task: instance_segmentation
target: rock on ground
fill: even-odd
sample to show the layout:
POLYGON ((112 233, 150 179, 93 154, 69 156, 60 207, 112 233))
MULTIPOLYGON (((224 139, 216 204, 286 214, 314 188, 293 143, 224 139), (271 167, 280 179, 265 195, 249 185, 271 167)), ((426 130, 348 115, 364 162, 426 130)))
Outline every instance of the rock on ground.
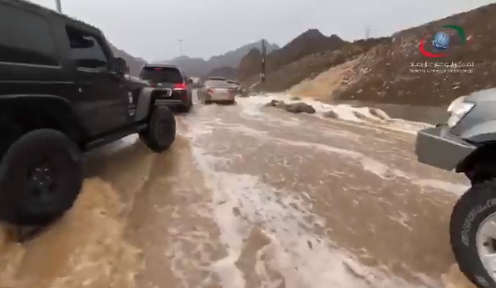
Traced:
POLYGON ((335 111, 331 110, 329 111, 327 111, 323 113, 323 116, 326 118, 331 118, 335 119, 339 118, 339 116, 335 111))
POLYGON ((305 113, 312 114, 316 113, 315 107, 314 109, 313 106, 312 106, 303 102, 296 102, 298 103, 294 103, 286 105, 286 111, 293 113, 305 113))
POLYGON ((293 103, 288 104, 283 101, 275 100, 270 100, 272 101, 264 105, 267 107, 273 107, 285 110, 292 113, 305 113, 312 114, 316 113, 316 109, 312 106, 303 102, 299 102, 293 103))

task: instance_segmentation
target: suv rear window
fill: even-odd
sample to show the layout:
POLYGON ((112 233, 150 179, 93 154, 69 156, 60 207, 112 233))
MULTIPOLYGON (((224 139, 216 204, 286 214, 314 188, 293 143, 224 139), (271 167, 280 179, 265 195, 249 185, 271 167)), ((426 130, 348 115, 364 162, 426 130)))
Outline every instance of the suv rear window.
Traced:
POLYGON ((181 73, 177 68, 171 67, 143 67, 140 73, 140 78, 148 81, 155 82, 181 83, 185 80, 181 73))

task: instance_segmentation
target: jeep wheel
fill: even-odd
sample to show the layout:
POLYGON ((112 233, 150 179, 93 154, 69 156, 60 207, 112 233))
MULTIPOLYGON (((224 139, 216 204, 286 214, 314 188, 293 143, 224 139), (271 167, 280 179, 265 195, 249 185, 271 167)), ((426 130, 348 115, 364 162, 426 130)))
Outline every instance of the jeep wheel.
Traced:
POLYGON ((149 123, 146 129, 142 130, 139 134, 141 140, 145 143, 148 148, 157 153, 161 152, 168 149, 174 141, 176 136, 176 123, 175 118, 172 112, 166 107, 156 107, 152 115, 149 123))
POLYGON ((458 201, 454 207, 451 217, 450 226, 450 236, 452 249, 461 271, 466 275, 466 277, 479 287, 496 287, 496 179, 490 180, 478 183, 471 187, 458 201))
POLYGON ((52 129, 41 129, 27 133, 16 141, 6 152, 0 164, 0 219, 9 223, 22 226, 31 226, 46 225, 62 216, 64 212, 71 208, 81 189, 83 178, 81 158, 79 149, 71 140, 62 133, 52 129))

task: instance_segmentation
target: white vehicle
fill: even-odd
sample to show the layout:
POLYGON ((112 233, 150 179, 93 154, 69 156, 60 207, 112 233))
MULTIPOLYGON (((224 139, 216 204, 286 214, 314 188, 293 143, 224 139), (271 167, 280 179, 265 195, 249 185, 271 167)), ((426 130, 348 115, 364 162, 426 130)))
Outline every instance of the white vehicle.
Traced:
POLYGON ((452 102, 448 109, 450 116, 446 122, 435 127, 422 130, 418 132, 416 144, 416 152, 419 162, 445 170, 450 171, 454 170, 459 173, 464 173, 471 182, 471 187, 459 198, 452 211, 450 223, 450 243, 461 272, 478 287, 483 288, 496 287, 496 124, 496 89, 489 89, 458 98, 452 102))
POLYGON ((234 104, 235 102, 235 97, 237 93, 237 88, 225 80, 212 80, 208 79, 210 80, 205 81, 204 86, 198 92, 198 96, 200 101, 204 104, 208 104, 214 102, 221 102, 225 103, 234 104))
POLYGON ((228 83, 232 85, 236 88, 236 92, 237 94, 241 94, 243 89, 242 88, 241 84, 239 82, 232 80, 227 80, 228 83))

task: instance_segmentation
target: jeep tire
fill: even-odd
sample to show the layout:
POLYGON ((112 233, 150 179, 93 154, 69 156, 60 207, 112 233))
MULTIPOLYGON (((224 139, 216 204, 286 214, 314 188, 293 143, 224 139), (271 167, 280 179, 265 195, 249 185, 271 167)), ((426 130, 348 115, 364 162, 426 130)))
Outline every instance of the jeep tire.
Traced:
POLYGON ((50 129, 42 129, 29 132, 14 142, 6 152, 0 164, 0 220, 19 226, 33 226, 46 225, 62 216, 67 210, 71 208, 81 190, 83 179, 81 154, 76 144, 64 134, 58 131, 50 129))
POLYGON ((176 135, 176 123, 175 118, 173 114, 169 108, 165 107, 156 107, 152 113, 147 127, 143 130, 139 132, 140 139, 143 141, 148 148, 157 153, 160 153, 168 149, 173 143, 175 139, 176 135))
POLYGON ((479 254, 480 251, 494 250, 496 254, 496 232, 490 237, 483 236, 487 233, 480 227, 485 227, 484 223, 495 219, 494 223, 496 226, 496 179, 492 179, 476 183, 459 199, 453 209, 450 222, 450 235, 451 247, 460 269, 468 279, 479 287, 496 287, 496 283, 488 272, 483 263, 483 259, 479 254), (493 239, 491 240, 480 240, 482 239, 493 239))

